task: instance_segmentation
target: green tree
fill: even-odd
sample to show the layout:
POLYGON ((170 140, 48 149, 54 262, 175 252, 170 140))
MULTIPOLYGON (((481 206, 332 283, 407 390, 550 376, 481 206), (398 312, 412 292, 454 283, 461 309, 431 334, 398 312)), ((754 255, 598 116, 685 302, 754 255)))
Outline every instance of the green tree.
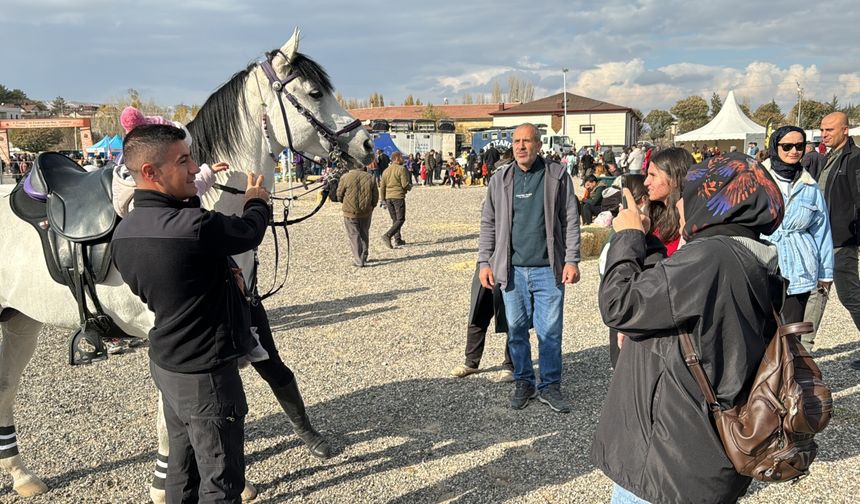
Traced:
POLYGON ((763 126, 767 125, 768 121, 772 121, 773 127, 778 127, 785 124, 786 120, 778 104, 772 98, 772 101, 759 106, 751 116, 754 121, 763 126))
POLYGON ((410 94, 404 99, 403 104, 405 106, 411 106, 415 105, 415 101, 412 95, 410 94))
POLYGON ((0 103, 20 104, 24 102, 30 101, 25 92, 19 89, 7 89, 4 85, 0 84, 0 103))
POLYGON ((61 141, 63 137, 62 130, 57 128, 36 128, 34 129, 20 129, 10 130, 9 135, 9 139, 14 145, 23 150, 31 152, 41 152, 49 149, 53 147, 61 141))
POLYGON ((800 124, 797 124, 797 103, 793 106, 786 119, 790 123, 805 129, 816 128, 820 126, 821 119, 826 115, 834 111, 831 107, 831 103, 824 103, 813 100, 804 100, 801 105, 800 124))
POLYGON ((678 133, 685 133, 696 129, 705 125, 708 121, 709 105, 701 96, 694 95, 678 101, 670 110, 671 114, 675 116, 678 120, 678 133))
POLYGON ((636 108, 632 108, 632 113, 637 120, 638 125, 637 136, 642 136, 645 128, 644 118, 642 112, 636 108))
POLYGON ((711 111, 710 118, 712 119, 718 114, 721 109, 723 105, 722 101, 719 95, 715 91, 712 95, 710 103, 711 111))
POLYGON ((62 96, 58 96, 52 101, 51 105, 52 115, 57 116, 64 116, 66 111, 67 105, 65 100, 62 96))
POLYGON ((653 143, 657 143, 659 140, 664 138, 670 127, 675 120, 671 113, 667 111, 658 109, 653 109, 645 117, 643 122, 648 124, 650 131, 648 134, 653 143))
POLYGON ((744 114, 748 117, 752 116, 749 105, 746 103, 742 103, 738 105, 740 106, 739 107, 744 114))

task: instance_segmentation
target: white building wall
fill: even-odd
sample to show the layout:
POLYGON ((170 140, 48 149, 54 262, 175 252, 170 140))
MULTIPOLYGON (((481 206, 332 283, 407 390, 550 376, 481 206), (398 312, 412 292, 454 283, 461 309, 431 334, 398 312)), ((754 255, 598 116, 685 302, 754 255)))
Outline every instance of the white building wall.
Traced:
MULTIPOLYGON (((567 115, 567 133, 576 148, 583 146, 593 146, 597 140, 603 145, 629 145, 636 142, 636 133, 633 126, 636 120, 630 120, 633 116, 628 112, 602 112, 600 113, 572 113, 567 115), (580 133, 582 127, 593 126, 593 133, 580 133)), ((552 118, 550 114, 537 115, 505 116, 493 117, 493 127, 513 127, 526 122, 547 125, 547 133, 551 135, 562 135, 561 127, 557 132, 551 128, 552 118)))

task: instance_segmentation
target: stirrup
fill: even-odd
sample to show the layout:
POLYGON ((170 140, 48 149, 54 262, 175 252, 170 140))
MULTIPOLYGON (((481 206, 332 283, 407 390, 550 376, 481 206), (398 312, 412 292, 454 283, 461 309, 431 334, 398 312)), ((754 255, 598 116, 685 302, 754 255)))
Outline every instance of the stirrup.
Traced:
POLYGON ((76 365, 89 364, 106 359, 108 358, 107 349, 102 340, 104 332, 99 321, 92 319, 88 319, 81 326, 81 327, 72 333, 69 340, 69 365, 76 365))

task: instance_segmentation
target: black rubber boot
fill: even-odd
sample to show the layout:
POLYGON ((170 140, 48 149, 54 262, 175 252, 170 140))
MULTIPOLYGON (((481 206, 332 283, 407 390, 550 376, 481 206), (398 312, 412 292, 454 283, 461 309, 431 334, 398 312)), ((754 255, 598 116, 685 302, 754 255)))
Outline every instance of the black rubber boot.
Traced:
POLYGON ((313 455, 323 460, 332 457, 331 448, 327 440, 318 432, 312 426, 306 412, 304 403, 298 388, 297 382, 294 378, 286 387, 274 390, 275 395, 286 414, 297 436, 302 440, 313 455))

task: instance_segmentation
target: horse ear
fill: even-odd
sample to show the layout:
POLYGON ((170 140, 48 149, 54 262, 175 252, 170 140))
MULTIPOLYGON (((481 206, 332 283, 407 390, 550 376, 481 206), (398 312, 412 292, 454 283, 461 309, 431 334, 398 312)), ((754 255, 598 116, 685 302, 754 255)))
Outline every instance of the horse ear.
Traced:
POLYGON ((294 58, 298 50, 300 34, 300 29, 296 27, 293 34, 289 40, 281 47, 279 52, 275 56, 273 60, 273 65, 277 70, 289 64, 294 58))

